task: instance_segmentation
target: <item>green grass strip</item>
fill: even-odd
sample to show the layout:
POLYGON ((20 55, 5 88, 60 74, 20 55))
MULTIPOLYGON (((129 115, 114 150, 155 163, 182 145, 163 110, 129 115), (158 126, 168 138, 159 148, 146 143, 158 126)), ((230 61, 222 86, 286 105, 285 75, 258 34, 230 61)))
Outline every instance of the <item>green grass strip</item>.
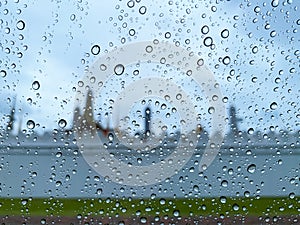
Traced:
POLYGON ((231 216, 235 215, 244 216, 294 216, 300 214, 300 197, 288 198, 271 198, 266 197, 260 198, 238 198, 222 197, 220 198, 201 198, 179 199, 109 199, 86 199, 48 198, 50 199, 34 198, 24 199, 14 198, 10 199, 6 198, 0 198, 0 215, 21 216, 69 216, 73 217, 88 216, 99 216, 103 217, 114 216, 128 217, 135 216, 157 216, 180 217, 211 216, 231 216))

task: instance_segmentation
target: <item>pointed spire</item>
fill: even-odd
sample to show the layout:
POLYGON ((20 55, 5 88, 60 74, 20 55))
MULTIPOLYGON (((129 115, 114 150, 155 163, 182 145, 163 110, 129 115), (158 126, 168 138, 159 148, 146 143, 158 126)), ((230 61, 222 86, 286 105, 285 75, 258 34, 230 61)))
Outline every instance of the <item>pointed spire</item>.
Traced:
POLYGON ((93 99, 93 95, 91 90, 89 90, 87 96, 85 107, 84 111, 83 118, 86 120, 87 124, 92 124, 94 120, 93 115, 93 105, 92 101, 93 99))
POLYGON ((230 107, 230 113, 229 111, 230 116, 229 121, 230 119, 230 132, 236 135, 239 133, 239 129, 238 125, 241 120, 242 122, 242 118, 237 117, 236 108, 233 106, 230 107))
POLYGON ((12 132, 14 128, 15 118, 15 111, 16 101, 16 97, 14 97, 12 107, 10 113, 8 117, 9 117, 9 119, 6 129, 7 132, 10 133, 12 132))

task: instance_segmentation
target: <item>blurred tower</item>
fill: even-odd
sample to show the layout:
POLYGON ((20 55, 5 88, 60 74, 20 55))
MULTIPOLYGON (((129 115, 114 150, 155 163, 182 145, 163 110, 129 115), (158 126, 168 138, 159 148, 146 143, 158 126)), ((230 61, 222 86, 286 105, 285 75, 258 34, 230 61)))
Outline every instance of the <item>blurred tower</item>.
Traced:
POLYGON ((13 101, 13 102, 10 114, 8 115, 9 119, 6 129, 7 134, 8 133, 11 133, 12 132, 14 128, 15 118, 15 112, 16 100, 16 96, 13 101))
POLYGON ((150 131, 151 115, 151 110, 148 106, 145 110, 145 131, 144 135, 145 137, 150 136, 150 131))
POLYGON ((239 131, 238 123, 243 120, 241 119, 243 118, 238 118, 236 115, 236 109, 233 105, 232 107, 231 105, 229 113, 230 127, 230 132, 234 134, 235 135, 237 135, 239 131))
POLYGON ((94 119, 93 116, 93 105, 92 101, 93 99, 93 95, 91 90, 89 90, 87 94, 87 97, 85 106, 84 110, 83 117, 84 118, 87 125, 89 125, 93 124, 94 119))

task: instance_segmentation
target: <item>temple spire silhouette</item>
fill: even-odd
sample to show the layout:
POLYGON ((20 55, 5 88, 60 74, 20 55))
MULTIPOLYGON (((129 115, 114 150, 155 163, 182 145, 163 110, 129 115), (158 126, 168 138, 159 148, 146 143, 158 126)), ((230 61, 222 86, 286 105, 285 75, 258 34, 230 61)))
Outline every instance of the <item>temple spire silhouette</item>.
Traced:
POLYGON ((241 120, 242 122, 242 118, 237 117, 236 109, 233 105, 232 107, 231 105, 229 113, 230 128, 230 132, 236 135, 239 133, 239 129, 238 124, 241 120))
POLYGON ((9 116, 8 114, 9 119, 6 129, 6 131, 7 133, 11 133, 12 132, 14 128, 15 118, 15 111, 16 101, 16 97, 14 97, 11 110, 9 116))

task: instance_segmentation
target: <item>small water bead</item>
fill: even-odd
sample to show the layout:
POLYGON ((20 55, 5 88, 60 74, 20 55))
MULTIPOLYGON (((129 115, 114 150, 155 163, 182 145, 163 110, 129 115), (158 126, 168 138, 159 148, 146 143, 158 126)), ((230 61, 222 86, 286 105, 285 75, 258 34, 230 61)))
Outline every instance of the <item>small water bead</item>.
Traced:
POLYGON ((204 45, 207 47, 209 47, 213 45, 213 39, 210 37, 206 37, 203 41, 204 45))
POLYGON ((201 30, 202 33, 205 34, 209 33, 209 27, 206 25, 202 27, 201 30))
POLYGON ((239 205, 237 205, 236 203, 232 205, 234 206, 232 207, 234 211, 238 211, 239 209, 239 205))
POLYGON ((146 47, 146 51, 147 53, 151 53, 153 51, 153 47, 150 45, 146 47))
POLYGON ((35 122, 33 120, 29 120, 28 119, 27 124, 28 129, 34 129, 35 127, 35 122))
POLYGON ((93 47, 92 45, 91 52, 93 55, 98 55, 100 53, 100 49, 101 50, 99 45, 94 45, 93 47))
POLYGON ((197 63, 198 66, 203 66, 204 64, 204 60, 202 58, 198 60, 197 63))
POLYGON ((131 0, 127 2, 127 6, 130 8, 133 8, 135 4, 135 1, 131 0))
POLYGON ((71 14, 70 19, 72 21, 74 21, 76 17, 76 15, 75 14, 71 14))
POLYGON ((105 64, 101 64, 100 66, 100 70, 103 71, 104 71, 108 68, 107 67, 105 64))
POLYGON ((141 6, 139 9, 139 13, 143 15, 146 13, 147 9, 145 6, 141 6))
POLYGON ((256 165, 254 164, 252 164, 248 166, 247 171, 252 174, 256 171, 256 165))
POLYGON ((170 32, 166 32, 165 34, 165 38, 168 39, 171 37, 171 33, 170 32))
POLYGON ((227 187, 228 185, 228 181, 227 180, 223 180, 221 183, 222 188, 223 187, 227 187))
POLYGON ((255 54, 258 52, 258 47, 256 46, 255 45, 252 49, 252 53, 255 54))
POLYGON ((125 67, 121 64, 119 64, 115 66, 114 71, 116 75, 122 75, 125 69, 125 67))
POLYGON ((225 204, 227 200, 228 199, 224 196, 221 196, 220 198, 220 202, 223 204, 225 204))
POLYGON ((256 6, 254 9, 255 14, 256 13, 259 13, 261 10, 259 6, 256 6))
POLYGON ((272 0, 271 4, 273 8, 274 7, 277 7, 279 4, 279 0, 272 0))
POLYGON ((60 119, 58 123, 59 127, 62 128, 66 127, 67 123, 66 120, 62 119, 60 119))
POLYGON ((230 64, 231 60, 229 56, 225 56, 222 61, 224 65, 226 65, 230 64))
POLYGON ((173 214, 175 217, 179 217, 180 213, 179 210, 174 210, 173 214))
POLYGON ((5 76, 6 78, 7 72, 5 70, 1 70, 0 72, 0 76, 4 78, 5 76))
POLYGON ((147 223, 147 218, 143 217, 141 217, 140 220, 141 223, 143 224, 147 223))
POLYGON ((274 103, 271 103, 270 108, 273 110, 277 109, 278 106, 276 102, 272 102, 274 103))
POLYGON ((38 81, 34 81, 32 84, 33 91, 34 90, 38 90, 40 87, 40 83, 38 81))
POLYGON ((21 20, 17 22, 16 26, 18 30, 23 30, 25 27, 25 22, 21 20))
POLYGON ((248 134, 251 135, 254 133, 254 129, 253 128, 249 128, 248 130, 248 134))
POLYGON ((130 29, 129 31, 129 35, 132 36, 134 36, 136 32, 134 29, 130 29))
POLYGON ((221 33, 221 37, 224 38, 228 38, 229 36, 229 30, 228 29, 224 29, 221 33))

